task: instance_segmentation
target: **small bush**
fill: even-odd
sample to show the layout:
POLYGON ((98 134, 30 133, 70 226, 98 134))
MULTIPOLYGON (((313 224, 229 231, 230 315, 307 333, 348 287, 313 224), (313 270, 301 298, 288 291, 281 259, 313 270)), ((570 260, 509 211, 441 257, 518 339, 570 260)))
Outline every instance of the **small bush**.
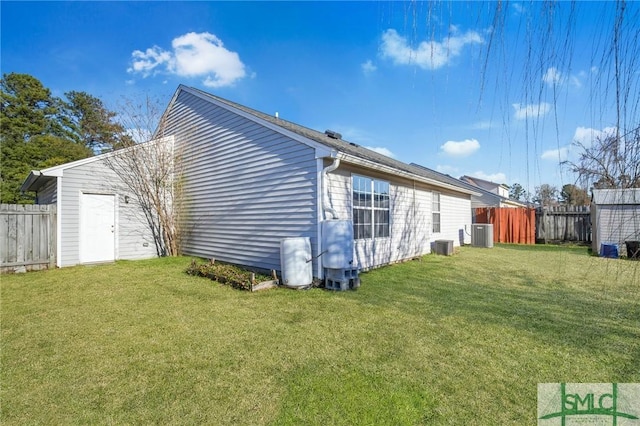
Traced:
POLYGON ((252 274, 255 274, 255 283, 272 280, 272 277, 263 274, 255 273, 237 266, 213 261, 206 263, 199 263, 194 259, 186 270, 186 274, 205 277, 222 284, 228 285, 234 288, 251 291, 252 287, 252 274))

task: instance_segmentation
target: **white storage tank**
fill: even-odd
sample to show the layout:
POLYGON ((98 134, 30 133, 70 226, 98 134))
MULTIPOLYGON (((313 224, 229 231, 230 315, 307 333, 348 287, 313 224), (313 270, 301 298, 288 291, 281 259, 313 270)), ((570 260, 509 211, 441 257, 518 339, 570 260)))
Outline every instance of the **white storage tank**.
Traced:
POLYGON ((353 225, 352 221, 346 220, 326 220, 322 222, 322 263, 324 268, 339 269, 351 268, 353 265, 353 225))
POLYGON ((280 246, 281 266, 282 284, 289 287, 304 287, 312 284, 312 259, 310 239, 308 237, 282 238, 280 246))

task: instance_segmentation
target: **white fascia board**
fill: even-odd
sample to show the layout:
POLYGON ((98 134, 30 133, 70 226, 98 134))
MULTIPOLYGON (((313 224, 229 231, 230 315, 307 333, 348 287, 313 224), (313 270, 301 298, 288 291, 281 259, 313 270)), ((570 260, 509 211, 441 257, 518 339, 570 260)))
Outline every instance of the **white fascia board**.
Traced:
POLYGON ((452 185, 433 179, 428 178, 415 174, 384 165, 340 152, 337 157, 345 162, 380 171, 385 173, 402 177, 408 179, 451 190, 470 195, 480 196, 482 194, 452 185))
POLYGON ((31 171, 27 177, 23 182, 20 188, 21 192, 25 192, 30 191, 30 187, 42 176, 42 172, 35 170, 31 170, 31 171))

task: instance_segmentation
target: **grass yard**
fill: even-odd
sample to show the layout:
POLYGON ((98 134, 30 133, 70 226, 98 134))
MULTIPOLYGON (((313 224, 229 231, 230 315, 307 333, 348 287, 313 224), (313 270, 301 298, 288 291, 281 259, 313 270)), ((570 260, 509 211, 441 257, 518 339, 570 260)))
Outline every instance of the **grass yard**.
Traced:
POLYGON ((1 277, 1 421, 3 425, 44 424, 390 424, 466 424, 471 425, 536 424, 536 386, 542 382, 640 382, 640 262, 604 259, 588 256, 585 248, 533 247, 503 245, 490 249, 463 247, 452 257, 430 256, 362 274, 362 286, 357 292, 301 291, 277 289, 256 293, 238 291, 183 272, 191 260, 183 257, 56 270, 1 277))

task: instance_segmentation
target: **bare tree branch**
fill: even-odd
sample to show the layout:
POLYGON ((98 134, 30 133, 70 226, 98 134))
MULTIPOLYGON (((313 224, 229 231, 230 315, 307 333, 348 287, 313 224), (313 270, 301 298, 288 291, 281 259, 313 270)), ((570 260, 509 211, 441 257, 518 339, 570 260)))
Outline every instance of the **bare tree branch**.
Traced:
POLYGON ((172 256, 180 254, 181 237, 180 214, 182 210, 181 157, 175 150, 173 137, 163 138, 165 124, 161 115, 162 110, 158 108, 158 104, 147 97, 142 103, 126 100, 120 110, 120 118, 132 137, 130 145, 117 151, 105 158, 106 165, 119 177, 119 181, 113 184, 121 191, 132 194, 138 207, 136 210, 147 225, 153 236, 157 254, 161 256, 172 256), (157 137, 150 141, 153 134, 157 137))

